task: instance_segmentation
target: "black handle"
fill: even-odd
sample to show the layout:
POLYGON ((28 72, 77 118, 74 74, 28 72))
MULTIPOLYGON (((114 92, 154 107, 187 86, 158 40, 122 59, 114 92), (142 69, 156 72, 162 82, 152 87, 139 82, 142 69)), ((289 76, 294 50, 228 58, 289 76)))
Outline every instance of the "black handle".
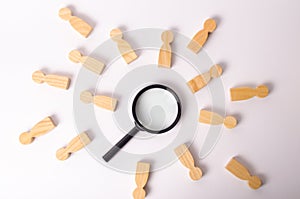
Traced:
POLYGON ((136 126, 131 130, 117 143, 103 156, 103 159, 107 162, 111 160, 111 158, 113 158, 116 153, 118 153, 120 149, 126 145, 137 132, 139 132, 139 130, 136 126))

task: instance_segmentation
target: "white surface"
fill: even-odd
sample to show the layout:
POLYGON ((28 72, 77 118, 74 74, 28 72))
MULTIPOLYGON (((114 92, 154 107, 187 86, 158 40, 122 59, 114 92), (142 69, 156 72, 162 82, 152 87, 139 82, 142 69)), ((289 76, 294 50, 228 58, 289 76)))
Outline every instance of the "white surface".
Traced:
POLYGON ((57 1, 46 1, 28 0, 19 2, 7 1, 1 3, 0 18, 1 88, 2 92, 1 105, 1 135, 0 198, 26 199, 71 198, 75 199, 90 198, 130 198, 135 187, 134 176, 119 173, 108 169, 91 158, 85 150, 81 151, 66 161, 62 162, 55 159, 55 151, 76 135, 73 122, 72 107, 72 83, 70 90, 65 91, 33 83, 30 77, 33 71, 42 68, 47 68, 46 72, 66 74, 72 76, 73 84, 80 66, 72 63, 67 58, 67 53, 74 48, 84 49, 85 52, 90 52, 102 42, 108 38, 110 30, 115 27, 121 27, 128 30, 145 27, 171 28, 191 37, 201 28, 204 20, 208 17, 215 17, 219 25, 211 36, 205 47, 212 59, 224 66, 223 82, 226 90, 234 86, 266 84, 272 89, 268 98, 235 103, 227 102, 227 114, 237 114, 240 121, 238 126, 232 131, 225 130, 223 135, 213 152, 198 164, 204 171, 203 179, 198 182, 191 182, 188 177, 188 172, 179 162, 166 169, 152 174, 147 185, 148 199, 173 198, 273 198, 299 198, 300 192, 298 187, 300 183, 299 168, 300 135, 297 116, 300 111, 299 77, 300 15, 299 8, 300 2, 296 0, 284 1, 240 1, 236 0, 186 1, 159 0, 145 1, 62 1, 67 5, 71 5, 91 23, 96 25, 94 31, 88 39, 81 38, 67 23, 58 18, 57 11, 63 5, 57 1), (231 157, 238 155, 247 162, 252 172, 261 176, 265 184, 257 191, 250 190, 245 182, 240 181, 227 172, 224 167, 231 157), (55 130, 28 146, 22 146, 18 141, 19 134, 47 115, 54 115, 59 124, 55 130))

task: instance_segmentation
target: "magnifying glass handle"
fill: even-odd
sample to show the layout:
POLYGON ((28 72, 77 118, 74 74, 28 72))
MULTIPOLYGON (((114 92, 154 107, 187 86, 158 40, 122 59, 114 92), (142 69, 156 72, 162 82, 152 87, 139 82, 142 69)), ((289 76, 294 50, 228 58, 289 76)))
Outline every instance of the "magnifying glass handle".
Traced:
POLYGON ((109 150, 103 157, 103 159, 107 162, 111 160, 111 158, 113 158, 115 154, 119 152, 120 149, 126 145, 137 132, 139 132, 139 129, 136 127, 135 127, 127 133, 124 137, 109 150))

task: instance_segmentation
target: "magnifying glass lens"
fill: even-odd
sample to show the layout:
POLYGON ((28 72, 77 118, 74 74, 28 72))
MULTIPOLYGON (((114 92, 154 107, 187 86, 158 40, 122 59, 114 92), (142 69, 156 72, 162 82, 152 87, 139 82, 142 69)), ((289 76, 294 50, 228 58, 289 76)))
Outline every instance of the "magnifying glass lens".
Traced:
POLYGON ((160 88, 153 88, 148 90, 141 94, 137 100, 135 108, 135 112, 138 122, 145 128, 152 131, 160 131, 167 128, 173 124, 177 117, 179 111, 177 101, 173 94, 168 91, 168 90, 160 88))

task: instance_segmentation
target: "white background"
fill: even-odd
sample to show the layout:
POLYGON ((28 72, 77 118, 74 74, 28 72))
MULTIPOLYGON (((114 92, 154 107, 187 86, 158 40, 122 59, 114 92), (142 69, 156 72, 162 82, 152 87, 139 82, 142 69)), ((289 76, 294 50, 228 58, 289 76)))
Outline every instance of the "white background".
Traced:
POLYGON ((198 182, 189 181, 187 169, 179 163, 174 164, 168 168, 151 174, 147 187, 148 199, 174 198, 178 199, 185 198, 193 199, 200 198, 300 198, 299 158, 300 140, 298 117, 300 110, 299 78, 300 14, 300 2, 296 0, 241 1, 237 0, 222 1, 218 0, 203 1, 189 0, 182 1, 166 0, 140 1, 142 0, 126 1, 49 1, 29 0, 25 1, 2 1, 0 9, 0 49, 1 59, 0 86, 2 91, 0 109, 1 124, 0 165, 0 198, 25 199, 71 198, 75 199, 120 198, 130 198, 135 186, 134 176, 113 171, 98 163, 85 150, 81 150, 65 162, 56 160, 55 151, 66 144, 76 133, 73 120, 72 91, 80 65, 73 64, 67 58, 68 52, 74 48, 80 48, 86 53, 90 52, 109 37, 109 32, 112 28, 120 27, 124 30, 131 30, 146 27, 155 27, 176 30, 190 37, 200 30, 206 18, 213 17, 217 19, 218 26, 205 45, 205 49, 215 62, 222 63, 224 68, 223 81, 227 96, 226 109, 229 114, 237 114, 240 121, 239 125, 232 131, 225 130, 214 151, 206 158, 196 162, 204 171, 204 177, 198 182), (231 157, 238 155, 249 167, 252 173, 257 174, 263 179, 264 185, 257 191, 251 190, 246 183, 233 176, 223 168, 231 157), (59 8, 67 4, 76 10, 74 12, 96 27, 88 39, 84 39, 71 29, 68 23, 61 20, 57 14, 59 8), (18 140, 19 134, 29 129, 37 122, 48 115, 54 115, 54 120, 60 124, 56 129, 27 146, 21 145, 18 140), (239 103, 230 103, 228 90, 235 86, 253 86, 266 83, 271 89, 270 95, 264 99, 254 99, 239 103), (72 83, 69 91, 52 88, 46 85, 39 85, 32 82, 31 73, 38 69, 45 69, 46 72, 64 74, 72 77, 72 83))

